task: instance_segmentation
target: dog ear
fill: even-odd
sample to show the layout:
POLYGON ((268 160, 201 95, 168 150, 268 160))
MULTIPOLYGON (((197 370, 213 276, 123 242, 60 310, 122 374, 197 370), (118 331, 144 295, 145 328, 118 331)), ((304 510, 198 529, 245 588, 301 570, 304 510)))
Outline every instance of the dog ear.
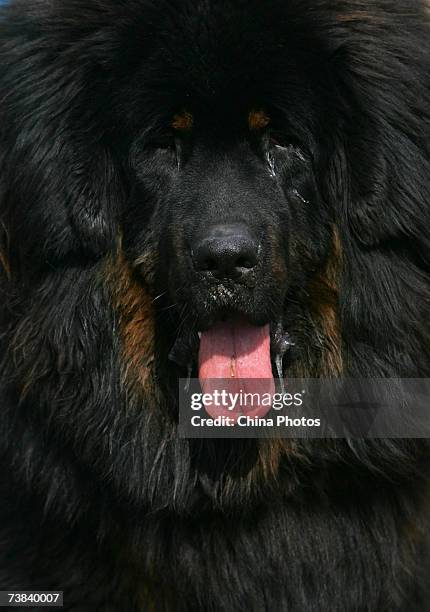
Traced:
POLYGON ((43 29, 45 5, 39 5, 39 10, 33 15, 18 7, 7 16, 2 24, 2 53, 0 65, 0 164, 3 196, 0 205, 0 218, 7 226, 14 249, 25 250, 21 256, 34 259, 56 260, 71 254, 98 257, 113 246, 117 233, 116 221, 122 198, 120 175, 109 140, 110 124, 105 119, 104 107, 108 96, 108 76, 100 60, 105 42, 102 37, 91 33, 85 37, 74 29, 56 32, 54 23, 43 29))
MULTIPOLYGON (((339 210, 351 233, 364 248, 372 248, 382 243, 389 244, 399 241, 408 248, 421 250, 429 254, 430 241, 427 230, 430 223, 430 208, 428 204, 430 189, 430 163, 429 158, 430 136, 430 98, 427 75, 430 52, 428 41, 428 24, 423 25, 414 11, 408 19, 385 19, 385 15, 376 16, 369 10, 353 23, 341 22, 337 28, 337 34, 342 40, 338 51, 331 58, 332 73, 337 81, 338 101, 337 116, 342 125, 336 136, 335 153, 329 178, 332 193, 336 192, 339 210), (418 50, 416 42, 421 37, 422 44, 418 50)), ((399 2, 399 13, 403 8, 399 2)))
POLYGON ((427 202, 430 186, 430 168, 423 151, 407 136, 387 124, 383 130, 368 123, 356 135, 347 142, 345 158, 348 164, 348 196, 345 203, 345 216, 353 235, 365 248, 400 240, 406 241, 411 239, 426 242, 426 251, 430 245, 424 228, 430 223, 430 212, 427 202))

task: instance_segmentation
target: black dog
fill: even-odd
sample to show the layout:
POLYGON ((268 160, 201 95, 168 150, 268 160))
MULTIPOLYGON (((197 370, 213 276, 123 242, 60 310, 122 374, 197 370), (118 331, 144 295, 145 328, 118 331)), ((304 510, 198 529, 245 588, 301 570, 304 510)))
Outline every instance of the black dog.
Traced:
POLYGON ((425 0, 158 0, 14 0, 0 15, 0 372, 1 426, 0 590, 63 589, 66 609, 75 610, 403 612, 430 610, 428 585, 429 448, 425 440, 239 441, 188 441, 177 436, 177 378, 223 373, 233 362, 213 355, 236 348, 244 377, 251 373, 250 355, 258 358, 261 378, 276 375, 280 362, 285 377, 430 377, 430 17, 425 0), (288 336, 292 347, 284 357, 281 345, 288 336))

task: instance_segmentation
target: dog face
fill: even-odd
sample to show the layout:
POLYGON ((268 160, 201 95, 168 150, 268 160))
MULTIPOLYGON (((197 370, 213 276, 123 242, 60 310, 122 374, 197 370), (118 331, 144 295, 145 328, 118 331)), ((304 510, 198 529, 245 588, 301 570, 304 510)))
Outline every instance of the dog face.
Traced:
MULTIPOLYGON (((288 289, 306 281, 324 260, 329 244, 329 224, 317 189, 312 154, 298 145, 280 144, 265 127, 255 133, 246 130, 245 121, 243 131, 216 136, 204 127, 199 131, 197 115, 195 133, 169 135, 171 141, 163 148, 149 146, 149 151, 140 150, 134 155, 135 186, 124 226, 124 243, 137 260, 145 262, 154 253, 158 263, 154 277, 150 282, 154 295, 164 294, 159 305, 161 309, 172 304, 178 314, 185 309, 191 326, 200 331, 210 328, 220 317, 245 316, 253 325, 282 324, 284 302, 288 289), (143 207, 148 217, 144 220, 139 212, 143 207)), ((251 122, 254 114, 251 110, 248 116, 251 122)), ((140 268, 145 277, 144 263, 140 268)))
MULTIPOLYGON (((155 300, 156 315, 160 323, 157 336, 167 334, 166 344, 174 362, 196 371, 199 348, 198 335, 215 329, 219 322, 243 322, 250 329, 262 326, 269 334, 273 372, 279 338, 288 334, 291 344, 304 346, 298 321, 303 313, 287 305, 301 300, 318 272, 322 271, 332 249, 333 225, 328 206, 324 201, 322 173, 325 160, 321 150, 321 126, 331 113, 313 58, 307 60, 306 72, 300 64, 301 49, 291 28, 281 34, 276 31, 273 43, 261 48, 261 35, 249 27, 248 34, 239 44, 227 35, 218 15, 198 49, 194 44, 197 33, 185 23, 179 48, 167 48, 162 55, 142 63, 138 70, 133 100, 142 99, 139 124, 125 97, 120 105, 123 115, 134 118, 123 130, 129 135, 126 150, 130 194, 121 224, 123 246, 128 259, 146 284, 155 300), (232 58, 232 63, 219 66, 219 57, 223 54, 232 58), (282 44, 286 47, 281 59, 273 46, 282 44), (223 33, 218 44, 212 41, 217 30, 223 33), (150 80, 154 71, 158 76, 155 85, 150 80), (148 98, 153 101, 148 112, 148 98)), ((165 40, 158 30, 154 38, 165 40)))

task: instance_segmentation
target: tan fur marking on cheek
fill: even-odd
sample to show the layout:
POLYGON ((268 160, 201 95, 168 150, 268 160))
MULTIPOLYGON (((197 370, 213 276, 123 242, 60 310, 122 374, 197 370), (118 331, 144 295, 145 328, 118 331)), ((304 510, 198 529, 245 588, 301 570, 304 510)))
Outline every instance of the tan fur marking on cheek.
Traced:
POLYGON ((337 21, 342 22, 350 22, 361 21, 365 19, 368 15, 363 11, 354 11, 354 12, 342 14, 338 14, 336 18, 337 18, 337 21))
POLYGON ((192 114, 186 111, 182 111, 184 112, 174 115, 171 125, 174 130, 183 131, 190 131, 193 127, 194 123, 194 119, 192 114))
POLYGON ((387 19, 385 14, 376 14, 366 10, 362 9, 344 13, 340 13, 336 16, 336 20, 340 23, 351 24, 356 24, 363 23, 361 24, 371 23, 374 25, 383 25, 387 19))
POLYGON ((325 374, 329 376, 341 375, 343 368, 343 364, 341 342, 342 342, 341 337, 337 310, 334 305, 325 305, 320 311, 321 321, 323 325, 323 330, 325 338, 325 346, 326 350, 325 354, 324 367, 325 374))
POLYGON ((1 251, 0 252, 0 264, 4 271, 8 280, 12 279, 11 278, 11 271, 9 262, 7 257, 6 254, 1 251))
POLYGON ((248 123, 250 131, 256 131, 261 130, 268 126, 270 122, 270 119, 263 110, 254 111, 249 112, 248 119, 248 123))
POLYGON ((5 273, 8 280, 12 279, 11 278, 11 268, 9 258, 9 249, 10 245, 8 232, 2 220, 0 220, 0 267, 2 267, 5 273))
POLYGON ((333 226, 332 243, 332 250, 329 259, 328 259, 325 272, 328 285, 338 294, 339 289, 338 284, 343 255, 342 250, 342 245, 339 232, 336 226, 333 226))
POLYGON ((286 281, 287 273, 286 266, 285 262, 283 258, 278 252, 279 249, 278 240, 276 236, 272 230, 268 230, 267 238, 270 245, 271 261, 271 268, 273 276, 275 277, 279 285, 285 285, 286 281))
POLYGON ((120 335, 122 340, 122 346, 124 362, 123 374, 128 387, 141 389, 146 388, 151 384, 153 371, 154 355, 155 321, 154 315, 153 300, 144 287, 136 278, 130 265, 121 252, 116 259, 110 262, 108 269, 108 279, 113 292, 114 307, 118 317, 120 335))
POLYGON ((333 230, 332 249, 323 271, 310 285, 311 307, 314 317, 321 330, 324 346, 321 376, 340 376, 343 370, 342 339, 339 316, 339 289, 340 271, 342 260, 342 248, 338 230, 335 226, 333 230))

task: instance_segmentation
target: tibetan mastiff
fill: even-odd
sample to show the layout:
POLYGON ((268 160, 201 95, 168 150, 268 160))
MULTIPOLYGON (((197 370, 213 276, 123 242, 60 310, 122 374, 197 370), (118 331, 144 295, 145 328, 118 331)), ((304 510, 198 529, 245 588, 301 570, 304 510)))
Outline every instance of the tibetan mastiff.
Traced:
POLYGON ((430 378, 430 7, 422 0, 12 0, 0 14, 0 468, 0 590, 62 590, 65 610, 90 611, 422 612, 430 608, 428 550, 430 503, 428 442, 416 439, 258 440, 188 440, 177 435, 179 377, 219 377, 236 363, 240 376, 430 378))

